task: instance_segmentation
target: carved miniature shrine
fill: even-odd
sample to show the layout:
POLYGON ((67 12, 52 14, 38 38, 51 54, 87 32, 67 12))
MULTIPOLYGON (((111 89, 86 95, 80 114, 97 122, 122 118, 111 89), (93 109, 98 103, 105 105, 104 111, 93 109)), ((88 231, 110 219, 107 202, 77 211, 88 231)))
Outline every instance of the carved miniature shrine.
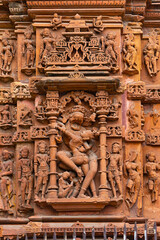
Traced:
MULTIPOLYGON (((100 237, 104 226, 110 234, 116 228, 120 238, 124 222, 126 226, 126 232, 133 236, 134 223, 137 222, 137 230, 139 234, 143 233, 145 222, 149 233, 153 233, 153 225, 157 223, 157 233, 160 238, 160 60, 160 0, 131 0, 72 1, 0 0, 0 231, 0 236, 9 239, 15 239, 17 235, 22 238, 27 234, 53 232, 61 237, 60 233, 81 232, 85 227, 87 233, 91 234, 93 226, 100 237)), ((83 239, 78 234, 74 239, 83 239)))

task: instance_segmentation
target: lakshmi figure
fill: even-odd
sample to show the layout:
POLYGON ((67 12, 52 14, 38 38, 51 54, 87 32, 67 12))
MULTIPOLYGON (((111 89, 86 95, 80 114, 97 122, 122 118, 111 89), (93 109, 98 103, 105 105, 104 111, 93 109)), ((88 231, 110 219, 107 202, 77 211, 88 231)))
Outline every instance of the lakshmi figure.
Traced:
POLYGON ((69 116, 69 119, 65 125, 59 122, 58 129, 63 133, 65 144, 69 147, 70 151, 63 151, 65 150, 58 151, 57 156, 60 162, 59 167, 68 170, 68 169, 76 172, 79 179, 82 183, 82 179, 83 173, 85 176, 84 181, 83 181, 80 192, 78 196, 79 198, 83 198, 88 197, 84 194, 90 185, 93 197, 97 197, 95 184, 94 179, 98 167, 97 164, 97 157, 95 153, 91 149, 93 145, 94 132, 90 130, 87 130, 82 126, 84 121, 84 114, 85 110, 83 106, 78 105, 73 107, 69 116))

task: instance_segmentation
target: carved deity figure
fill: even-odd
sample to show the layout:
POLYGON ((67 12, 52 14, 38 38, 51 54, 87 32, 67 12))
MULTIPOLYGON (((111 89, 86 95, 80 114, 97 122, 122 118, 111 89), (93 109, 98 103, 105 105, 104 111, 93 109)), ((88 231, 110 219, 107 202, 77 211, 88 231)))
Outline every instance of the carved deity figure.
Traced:
POLYGON ((33 169, 33 165, 31 157, 28 155, 30 155, 29 148, 24 146, 20 150, 20 156, 18 162, 18 181, 20 182, 21 196, 21 207, 24 208, 32 209, 31 205, 30 204, 32 195, 33 185, 33 177, 32 173, 33 169))
POLYGON ((13 164, 12 160, 13 156, 13 153, 12 153, 7 150, 3 150, 2 153, 2 155, 0 163, 0 189, 3 205, 3 207, 0 211, 6 211, 10 214, 13 214, 13 210, 12 210, 14 206, 13 203, 13 186, 12 182, 13 168, 13 164))
POLYGON ((108 179, 111 186, 111 187, 113 194, 113 198, 117 199, 116 186, 117 184, 119 194, 119 198, 123 197, 122 196, 121 176, 122 174, 122 158, 120 152, 121 148, 119 143, 116 142, 112 144, 112 151, 108 156, 109 163, 107 167, 108 179))
POLYGON ((143 51, 144 55, 144 61, 148 72, 151 77, 156 76, 158 71, 157 68, 157 61, 159 58, 160 47, 159 44, 158 35, 156 31, 152 31, 150 34, 147 45, 145 47, 143 51))
POLYGON ((102 16, 101 15, 99 16, 95 19, 96 18, 93 18, 93 22, 94 30, 99 33, 103 31, 104 29, 102 20, 102 16))
POLYGON ((138 152, 133 150, 131 150, 129 154, 128 160, 127 158, 124 168, 125 172, 125 173, 128 178, 128 179, 126 187, 126 200, 125 198, 126 203, 129 208, 132 208, 133 206, 136 202, 140 188, 141 180, 139 171, 141 170, 140 165, 137 161, 138 156, 138 152))
POLYGON ((32 41, 33 27, 31 25, 27 27, 24 33, 24 37, 25 37, 23 44, 22 52, 26 59, 26 67, 30 68, 33 67, 34 67, 35 57, 35 43, 33 39, 32 41))
POLYGON ((9 31, 5 31, 2 37, 2 49, 0 54, 1 58, 0 68, 1 70, 1 74, 4 75, 9 75, 9 74, 11 71, 11 64, 15 54, 15 50, 13 45, 9 40, 11 36, 10 35, 9 31))
POLYGON ((148 188, 151 193, 151 201, 153 202, 157 201, 158 197, 158 190, 160 182, 160 177, 159 173, 160 169, 160 163, 158 162, 157 161, 155 153, 151 152, 149 152, 146 156, 147 164, 146 162, 145 169, 146 173, 147 171, 148 177, 148 188))
POLYGON ((26 107, 25 107, 21 109, 20 121, 20 125, 23 126, 31 126, 32 124, 32 111, 30 110, 26 107))
POLYGON ((40 99, 37 106, 36 105, 35 113, 34 114, 37 119, 37 120, 42 121, 46 119, 46 112, 45 108, 46 106, 45 102, 41 99, 40 99))
POLYGON ((40 64, 43 66, 45 66, 47 59, 51 54, 52 50, 53 50, 53 46, 55 46, 55 40, 52 35, 51 32, 51 30, 47 28, 45 28, 41 33, 42 38, 43 38, 41 47, 40 52, 40 64))
POLYGON ((127 110, 128 121, 129 123, 129 127, 133 129, 137 127, 138 127, 138 121, 139 117, 135 109, 133 108, 131 108, 127 110))
POLYGON ((116 71, 118 70, 117 63, 117 53, 115 49, 116 47, 115 48, 115 43, 116 35, 113 33, 111 32, 106 35, 106 39, 105 40, 103 36, 101 37, 102 49, 105 53, 107 60, 108 64, 109 64, 114 68, 112 69, 116 71))
POLYGON ((135 44, 134 34, 132 33, 130 33, 126 35, 124 40, 123 47, 123 51, 124 55, 123 58, 125 65, 124 72, 129 73, 129 72, 134 73, 138 73, 136 61, 137 54, 137 50, 135 44))
POLYGON ((65 143, 68 147, 70 151, 61 150, 57 152, 57 157, 60 162, 59 167, 65 169, 69 169, 77 173, 79 180, 82 184, 81 189, 78 196, 79 198, 83 198, 88 197, 84 194, 90 185, 93 197, 97 197, 94 179, 98 167, 97 164, 97 158, 96 154, 92 151, 93 141, 95 137, 93 130, 87 130, 82 126, 84 121, 84 114, 85 110, 83 106, 77 105, 71 109, 71 113, 70 113, 68 121, 65 125, 60 122, 58 124, 58 129, 62 132, 64 139, 65 143), (82 181, 82 176, 85 175, 83 182, 82 181))
POLYGON ((7 126, 5 127, 10 126, 11 126, 12 122, 10 110, 9 105, 5 105, 2 109, 1 111, 0 109, 0 126, 4 127, 7 126))
POLYGON ((57 30, 57 28, 62 26, 62 16, 58 16, 58 14, 56 13, 54 13, 54 16, 51 23, 52 23, 53 29, 53 30, 57 30))
POLYGON ((44 200, 45 200, 45 195, 48 182, 49 166, 48 164, 50 159, 48 153, 48 149, 47 145, 45 141, 40 141, 37 146, 37 152, 34 163, 34 167, 35 175, 37 179, 36 180, 35 196, 35 200, 39 200, 39 196, 38 195, 41 188, 42 186, 42 195, 41 199, 44 200))

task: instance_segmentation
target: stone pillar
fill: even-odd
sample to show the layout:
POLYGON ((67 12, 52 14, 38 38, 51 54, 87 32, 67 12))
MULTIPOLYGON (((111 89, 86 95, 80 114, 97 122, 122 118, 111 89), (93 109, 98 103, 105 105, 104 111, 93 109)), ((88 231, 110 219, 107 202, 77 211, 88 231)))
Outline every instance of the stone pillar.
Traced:
POLYGON ((100 141, 100 181, 99 192, 99 196, 103 198, 108 198, 107 182, 106 167, 106 146, 107 148, 106 141, 106 131, 107 133, 106 127, 107 123, 106 120, 108 112, 108 93, 105 91, 98 91, 97 94, 97 114, 99 119, 99 123, 100 141))
POLYGON ((58 91, 48 91, 46 96, 47 102, 47 114, 49 122, 49 126, 50 128, 49 132, 50 146, 49 144, 50 152, 50 181, 48 189, 48 198, 57 198, 57 191, 56 176, 57 172, 56 171, 56 156, 57 150, 56 139, 57 133, 56 124, 58 113, 59 115, 58 108, 58 104, 59 96, 58 91))

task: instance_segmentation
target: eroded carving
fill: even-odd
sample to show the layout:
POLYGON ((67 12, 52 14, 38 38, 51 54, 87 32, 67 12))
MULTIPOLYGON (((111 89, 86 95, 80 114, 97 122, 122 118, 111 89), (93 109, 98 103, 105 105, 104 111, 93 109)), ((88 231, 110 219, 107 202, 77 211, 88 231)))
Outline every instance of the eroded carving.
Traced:
POLYGON ((2 109, 1 111, 0 109, 0 127, 4 128, 5 129, 6 129, 12 126, 12 120, 11 116, 10 109, 9 105, 6 104, 2 109))
POLYGON ((133 129, 138 127, 139 121, 139 114, 138 116, 137 112, 133 106, 131 108, 127 110, 128 121, 129 123, 129 128, 133 129))
POLYGON ((103 32, 104 28, 102 20, 102 16, 101 15, 96 18, 93 18, 93 26, 95 31, 99 33, 102 32, 103 32))
POLYGON ((32 112, 29 108, 28 110, 28 107, 25 107, 21 109, 20 118, 20 120, 19 125, 23 127, 28 127, 32 126, 32 120, 33 122, 32 117, 32 112))

